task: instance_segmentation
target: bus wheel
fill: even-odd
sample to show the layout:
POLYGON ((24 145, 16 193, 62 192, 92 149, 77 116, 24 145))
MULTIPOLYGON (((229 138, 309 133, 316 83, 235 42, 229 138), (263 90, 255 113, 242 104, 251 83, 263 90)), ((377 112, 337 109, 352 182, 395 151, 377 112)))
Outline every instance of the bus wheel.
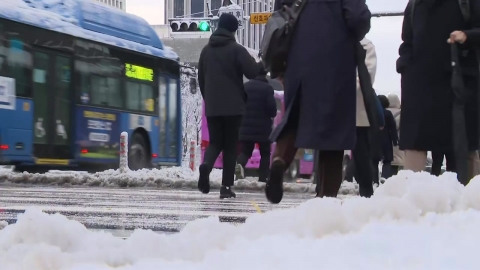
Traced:
POLYGON ((134 133, 130 145, 128 154, 129 166, 131 170, 137 170, 149 167, 149 163, 150 161, 147 148, 147 144, 145 138, 139 133, 134 133))
POLYGON ((295 181, 299 174, 299 162, 298 160, 294 160, 291 164, 287 171, 285 173, 285 180, 289 182, 295 181))

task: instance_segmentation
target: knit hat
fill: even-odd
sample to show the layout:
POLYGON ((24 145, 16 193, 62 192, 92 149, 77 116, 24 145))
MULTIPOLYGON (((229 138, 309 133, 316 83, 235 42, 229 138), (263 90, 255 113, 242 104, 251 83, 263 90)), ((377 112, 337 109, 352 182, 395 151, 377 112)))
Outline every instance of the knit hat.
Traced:
POLYGON ((238 21, 234 15, 227 13, 223 13, 220 17, 219 19, 218 28, 222 28, 227 30, 230 32, 236 32, 238 28, 238 21))

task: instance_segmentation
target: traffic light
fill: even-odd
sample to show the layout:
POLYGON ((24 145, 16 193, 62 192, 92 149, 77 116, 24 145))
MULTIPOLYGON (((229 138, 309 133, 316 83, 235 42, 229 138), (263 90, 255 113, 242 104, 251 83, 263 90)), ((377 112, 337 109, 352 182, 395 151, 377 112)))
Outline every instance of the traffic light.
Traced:
POLYGON ((210 30, 210 26, 208 22, 204 21, 201 21, 199 24, 198 29, 201 31, 208 31, 210 30))
POLYGON ((172 32, 209 32, 210 30, 210 20, 207 18, 203 18, 197 19, 190 18, 186 19, 169 19, 170 24, 172 32))

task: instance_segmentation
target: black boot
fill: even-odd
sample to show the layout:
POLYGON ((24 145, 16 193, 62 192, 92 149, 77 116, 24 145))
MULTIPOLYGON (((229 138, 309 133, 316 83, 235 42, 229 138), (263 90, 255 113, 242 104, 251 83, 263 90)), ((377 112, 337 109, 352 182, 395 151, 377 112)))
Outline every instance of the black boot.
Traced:
POLYGON ((222 186, 220 190, 220 199, 231 198, 236 198, 236 195, 231 188, 232 187, 226 186, 222 186))
POLYGON ((209 168, 207 164, 201 164, 199 168, 199 174, 198 187, 199 191, 205 194, 208 194, 210 190, 209 176, 210 172, 209 168))
POLYGON ((283 176, 286 170, 286 166, 284 161, 280 158, 276 158, 272 163, 270 171, 270 175, 267 183, 265 189, 265 193, 267 198, 271 203, 276 204, 280 203, 283 197, 283 176))

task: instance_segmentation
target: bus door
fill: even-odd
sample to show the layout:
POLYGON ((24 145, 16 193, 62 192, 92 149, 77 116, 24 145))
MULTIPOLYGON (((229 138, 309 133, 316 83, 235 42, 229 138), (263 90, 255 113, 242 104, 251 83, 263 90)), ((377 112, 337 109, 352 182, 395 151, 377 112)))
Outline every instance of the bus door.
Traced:
POLYGON ((179 160, 179 150, 182 135, 179 132, 181 120, 179 117, 180 106, 179 105, 180 97, 179 93, 178 80, 168 76, 161 75, 160 78, 159 93, 159 97, 158 101, 159 105, 159 126, 160 130, 159 135, 160 146, 159 153, 159 159, 161 163, 177 163, 179 160))
POLYGON ((72 69, 72 58, 66 55, 45 51, 35 51, 33 59, 34 63, 33 78, 33 105, 34 109, 33 126, 34 133, 33 144, 33 156, 39 159, 69 159, 73 158, 71 150, 71 142, 73 137, 71 121, 72 117, 72 93, 71 89, 72 69))

